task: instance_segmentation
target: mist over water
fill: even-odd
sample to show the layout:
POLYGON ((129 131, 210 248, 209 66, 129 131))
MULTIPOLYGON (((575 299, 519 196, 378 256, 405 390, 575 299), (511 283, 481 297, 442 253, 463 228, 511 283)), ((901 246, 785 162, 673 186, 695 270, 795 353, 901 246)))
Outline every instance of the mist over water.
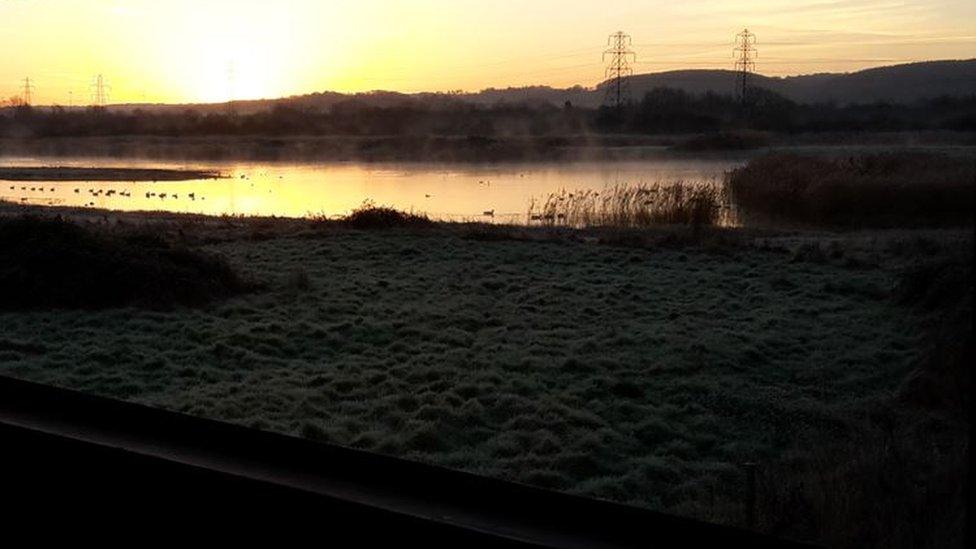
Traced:
POLYGON ((661 158, 652 160, 573 163, 524 163, 477 165, 454 165, 423 163, 344 163, 176 162, 172 161, 90 158, 0 158, 0 166, 54 166, 107 168, 114 167, 218 170, 226 178, 175 182, 86 182, 0 181, 0 199, 15 203, 102 208, 125 211, 162 211, 188 213, 299 217, 310 215, 342 216, 369 200, 376 204, 428 215, 438 220, 465 221, 526 222, 530 202, 560 191, 602 190, 617 185, 681 181, 691 184, 710 184, 720 182, 725 171, 743 163, 736 159, 661 158))

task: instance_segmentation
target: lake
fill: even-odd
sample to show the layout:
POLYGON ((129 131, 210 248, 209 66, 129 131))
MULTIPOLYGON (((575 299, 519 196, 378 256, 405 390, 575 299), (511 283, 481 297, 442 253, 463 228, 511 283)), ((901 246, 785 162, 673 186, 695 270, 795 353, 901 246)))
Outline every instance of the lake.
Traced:
POLYGON ((126 211, 160 211, 211 214, 299 217, 312 215, 343 216, 368 200, 377 205, 426 214, 437 220, 525 222, 530 203, 558 191, 602 190, 615 185, 679 181, 698 184, 720 183, 724 172, 744 162, 734 158, 704 159, 664 156, 652 160, 561 163, 459 164, 395 163, 176 162, 172 161, 92 158, 47 158, 13 157, 0 158, 0 166, 120 167, 219 170, 227 178, 173 182, 3 182, 0 186, 0 199, 15 203, 99 208, 126 211))

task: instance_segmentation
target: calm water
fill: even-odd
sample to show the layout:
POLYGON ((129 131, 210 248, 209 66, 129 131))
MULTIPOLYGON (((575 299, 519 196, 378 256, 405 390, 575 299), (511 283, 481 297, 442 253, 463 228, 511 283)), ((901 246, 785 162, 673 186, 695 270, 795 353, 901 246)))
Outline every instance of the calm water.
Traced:
POLYGON ((657 181, 718 182, 725 171, 743 162, 730 159, 665 158, 628 162, 504 164, 485 165, 326 163, 276 163, 230 162, 191 163, 133 159, 0 158, 0 166, 144 167, 216 169, 229 176, 225 179, 173 182, 0 182, 0 198, 12 202, 47 205, 84 206, 128 211, 147 210, 216 214, 270 215, 296 217, 311 215, 341 216, 367 201, 404 210, 425 213, 437 219, 524 222, 532 198, 543 199, 551 192, 592 189, 598 191, 617 184, 653 183, 657 181), (97 197, 90 191, 103 190, 97 197))

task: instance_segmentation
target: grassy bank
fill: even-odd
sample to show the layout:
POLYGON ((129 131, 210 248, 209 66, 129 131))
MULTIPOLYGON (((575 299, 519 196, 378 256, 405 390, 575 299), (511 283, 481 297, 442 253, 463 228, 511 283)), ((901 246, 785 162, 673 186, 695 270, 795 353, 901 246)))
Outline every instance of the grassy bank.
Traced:
POLYGON ((149 228, 166 241, 225 261, 241 278, 263 282, 263 290, 228 297, 202 307, 156 310, 135 304, 97 311, 47 309, 0 313, 0 372, 217 419, 449 466, 535 485, 744 526, 745 462, 758 463, 757 529, 843 546, 958 546, 960 494, 947 489, 964 468, 965 421, 938 384, 909 389, 911 378, 947 379, 931 335, 946 309, 937 296, 946 280, 924 274, 931 261, 953 261, 973 245, 969 232, 775 233, 723 229, 583 230, 445 225, 383 211, 368 211, 345 221, 206 218, 197 216, 120 214, 113 218, 77 211, 74 218, 120 237, 149 228), (877 512, 924 505, 938 500, 940 521, 926 523, 927 513, 877 512))

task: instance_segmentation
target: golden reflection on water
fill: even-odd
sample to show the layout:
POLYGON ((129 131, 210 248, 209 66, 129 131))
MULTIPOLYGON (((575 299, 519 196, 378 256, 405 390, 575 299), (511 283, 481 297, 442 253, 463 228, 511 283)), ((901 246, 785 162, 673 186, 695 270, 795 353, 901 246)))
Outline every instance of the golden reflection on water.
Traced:
POLYGON ((228 176, 224 179, 177 182, 0 182, 0 199, 17 203, 87 207, 126 211, 161 211, 189 213, 302 217, 310 215, 343 216, 362 204, 364 200, 445 220, 525 222, 531 199, 543 199, 552 191, 601 190, 614 185, 663 181, 708 182, 720 180, 724 171, 738 165, 740 161, 673 158, 626 162, 454 165, 419 163, 387 164, 349 163, 310 164, 288 163, 187 163, 143 160, 0 158, 0 166, 47 166, 215 169, 228 176))

